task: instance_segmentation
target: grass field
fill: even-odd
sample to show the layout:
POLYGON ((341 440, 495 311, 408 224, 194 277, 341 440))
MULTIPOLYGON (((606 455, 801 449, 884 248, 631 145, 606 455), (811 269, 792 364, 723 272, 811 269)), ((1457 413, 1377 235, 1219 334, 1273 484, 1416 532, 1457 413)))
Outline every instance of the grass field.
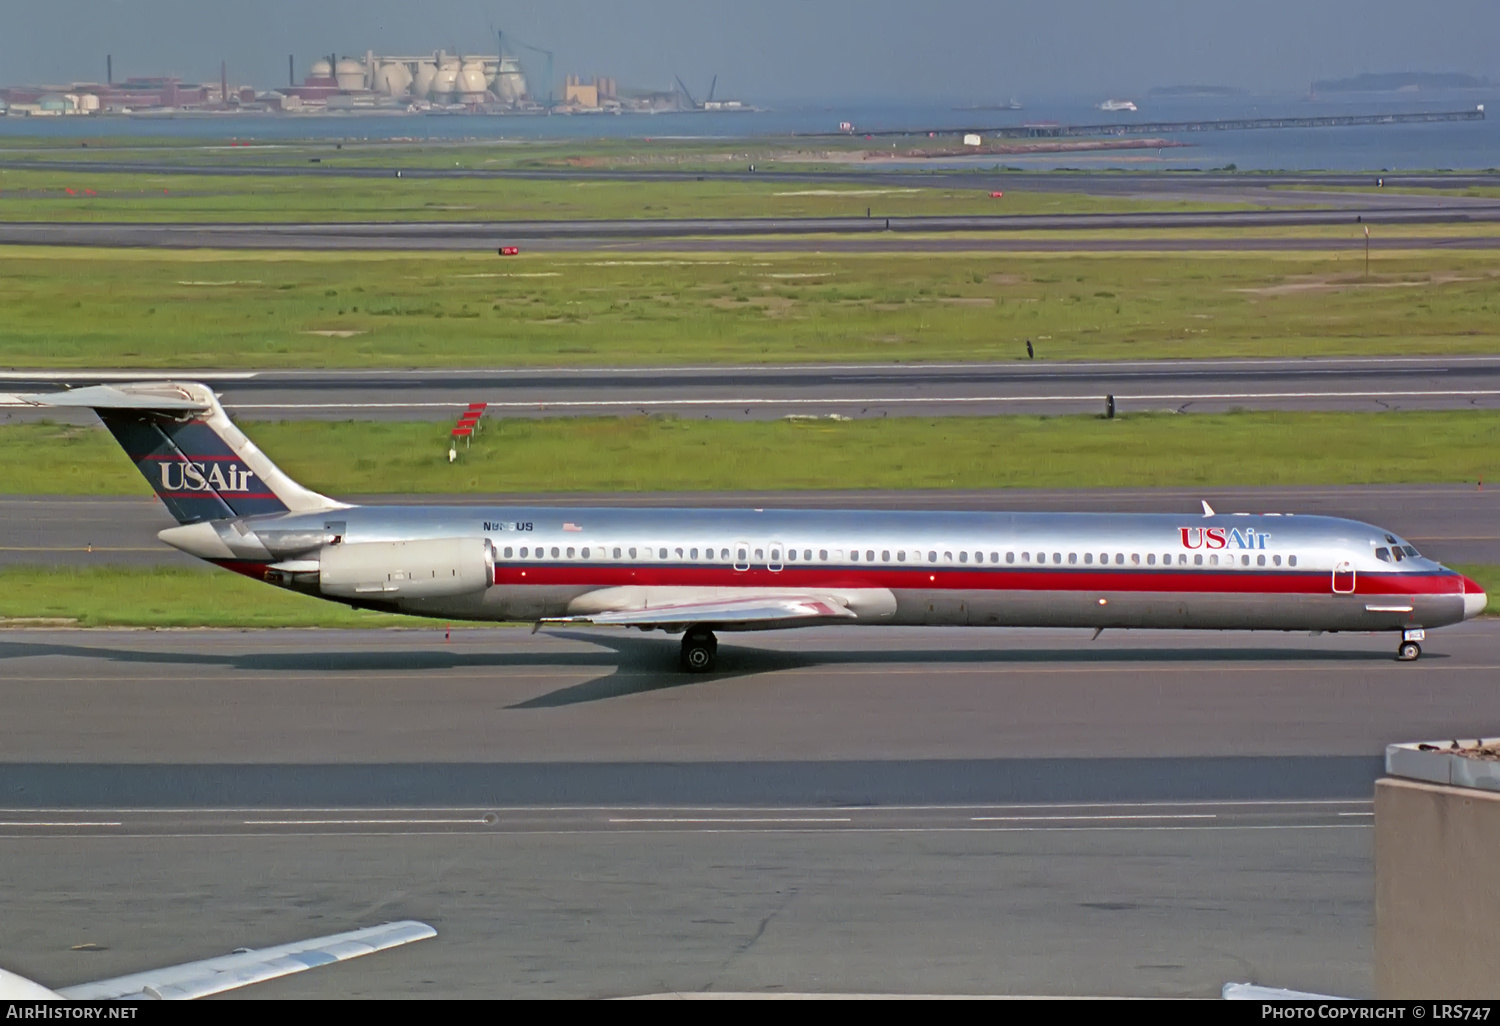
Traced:
POLYGON ((1013 190, 996 199, 985 190, 832 182, 655 181, 377 178, 167 175, 0 169, 0 221, 75 222, 285 222, 542 220, 616 218, 863 216, 886 217, 921 215, 1079 213, 1179 210, 1243 209, 1242 205, 1171 200, 1161 201, 1013 190))
MULTIPOLYGON (((254 440, 300 482, 331 495, 724 490, 1057 487, 1143 487, 1500 481, 1500 412, 1496 411, 1463 412, 1136 414, 1109 420, 1087 416, 741 422, 637 417, 493 421, 453 466, 446 461, 449 422, 268 422, 249 425, 254 440)), ((103 429, 40 424, 0 426, 0 488, 11 494, 148 494, 145 483, 103 429)))
MULTIPOLYGON (((693 118, 653 119, 665 137, 465 140, 326 138, 314 140, 258 140, 251 138, 211 140, 108 138, 73 140, 11 137, 0 141, 5 158, 45 166, 58 163, 129 162, 177 168, 230 167, 243 170, 274 166, 327 172, 350 168, 504 170, 600 170, 749 171, 753 164, 756 169, 808 172, 878 169, 921 172, 926 162, 912 157, 959 150, 957 135, 931 139, 926 134, 870 139, 855 135, 729 138, 688 136, 700 126, 693 118), (885 158, 906 158, 895 165, 885 158)), ((1007 140, 976 169, 989 174, 1011 171, 1031 152, 1064 152, 1098 141, 1083 139, 1053 140, 1007 140)), ((1149 140, 1137 139, 1138 147, 1110 153, 1079 151, 1080 160, 1092 162, 1110 156, 1127 165, 1137 153, 1154 149, 1149 140)))
POLYGON ((0 365, 27 367, 337 367, 1015 359, 1031 337, 1041 360, 1494 352, 1500 251, 1378 251, 1368 280, 1357 252, 1041 254, 948 253, 848 254, 541 254, 502 259, 491 254, 161 252, 12 247, 0 249, 0 365))

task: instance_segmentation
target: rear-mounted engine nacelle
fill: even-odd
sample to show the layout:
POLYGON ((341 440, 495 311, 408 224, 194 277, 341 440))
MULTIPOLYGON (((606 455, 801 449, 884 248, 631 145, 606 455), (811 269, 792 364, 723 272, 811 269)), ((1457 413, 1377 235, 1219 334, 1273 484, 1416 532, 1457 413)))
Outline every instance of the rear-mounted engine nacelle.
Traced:
POLYGON ((478 537, 401 542, 345 543, 323 546, 318 555, 319 589, 324 596, 366 600, 451 597, 482 592, 494 583, 494 551, 489 541, 478 537))

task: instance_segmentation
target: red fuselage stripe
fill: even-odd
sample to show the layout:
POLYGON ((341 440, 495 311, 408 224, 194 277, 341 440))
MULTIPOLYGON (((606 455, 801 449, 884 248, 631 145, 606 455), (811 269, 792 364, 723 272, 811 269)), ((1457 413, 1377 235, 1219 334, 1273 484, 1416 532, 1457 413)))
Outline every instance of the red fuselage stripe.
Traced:
MULTIPOLYGON (((883 588, 893 590, 1216 593, 1223 594, 1333 594, 1332 575, 1327 571, 1204 570, 1128 568, 1107 571, 1067 569, 1002 569, 811 567, 790 566, 775 572, 762 567, 739 572, 724 566, 504 563, 496 566, 495 584, 544 586, 767 587, 821 589, 883 588)), ((1463 593, 1463 578, 1454 573, 1362 573, 1355 575, 1355 595, 1446 595, 1463 593)))

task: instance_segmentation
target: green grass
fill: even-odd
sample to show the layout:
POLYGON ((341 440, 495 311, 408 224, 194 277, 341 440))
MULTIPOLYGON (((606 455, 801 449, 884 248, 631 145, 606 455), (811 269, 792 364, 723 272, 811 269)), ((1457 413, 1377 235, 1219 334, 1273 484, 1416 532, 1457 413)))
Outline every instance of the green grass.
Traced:
POLYGON ((201 367, 474 366, 822 361, 1002 360, 1018 358, 1031 337, 1041 360, 1495 352, 1500 251, 1377 252, 1368 281, 1359 252, 1046 254, 1025 253, 763 254, 468 254, 154 252, 0 247, 0 365, 31 367, 201 367))
POLYGON ((536 220, 612 218, 865 216, 888 217, 913 215, 1079 213, 1173 210, 1240 209, 1235 204, 1098 197, 1069 192, 1009 191, 999 200, 982 190, 836 182, 641 181, 467 180, 388 178, 167 175, 0 169, 0 221, 85 222, 294 222, 536 220))
POLYGON ((23 567, 0 568, 0 620, 44 626, 50 622, 73 622, 81 626, 205 627, 349 627, 436 626, 432 620, 355 610, 329 601, 289 592, 227 571, 208 569, 100 567, 23 567))
MULTIPOLYGON (((60 162, 127 161, 187 169, 210 166, 252 170, 263 167, 299 167, 326 173, 353 168, 553 170, 640 169, 706 172, 756 169, 808 172, 882 170, 921 174, 924 156, 949 156, 964 149, 955 133, 932 139, 925 134, 867 139, 858 135, 798 136, 714 137, 690 138, 677 133, 698 131, 701 121, 680 119, 653 119, 669 137, 636 138, 498 139, 485 141, 336 139, 293 141, 143 139, 46 140, 37 138, 0 139, 0 152, 7 160, 30 162, 42 167, 60 162), (893 166, 887 157, 907 158, 893 166)), ((1021 171, 1010 164, 1035 152, 1060 152, 1095 141, 1086 139, 1003 140, 973 172, 1021 171)), ((1111 156, 1128 162, 1134 154, 1130 151, 1078 152, 1079 160, 1092 163, 1111 156)), ((1152 149, 1147 139, 1139 139, 1135 152, 1152 149)))
MULTIPOLYGON (((1156 414, 1125 415, 1111 421, 1088 416, 746 422, 638 417, 492 421, 454 466, 446 460, 449 422, 272 422, 248 424, 249 434, 297 480, 332 495, 622 491, 1060 487, 1152 487, 1500 481, 1500 411, 1461 412, 1156 414)), ((145 483, 102 429, 36 424, 0 426, 0 487, 12 494, 148 494, 145 483)))

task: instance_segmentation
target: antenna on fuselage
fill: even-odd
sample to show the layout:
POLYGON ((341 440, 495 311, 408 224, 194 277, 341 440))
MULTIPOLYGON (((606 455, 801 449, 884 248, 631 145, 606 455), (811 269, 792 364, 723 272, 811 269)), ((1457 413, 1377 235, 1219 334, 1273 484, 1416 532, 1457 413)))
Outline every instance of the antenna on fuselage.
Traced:
POLYGON ((1202 505, 1204 517, 1211 517, 1216 515, 1214 510, 1206 500, 1200 500, 1202 505))

